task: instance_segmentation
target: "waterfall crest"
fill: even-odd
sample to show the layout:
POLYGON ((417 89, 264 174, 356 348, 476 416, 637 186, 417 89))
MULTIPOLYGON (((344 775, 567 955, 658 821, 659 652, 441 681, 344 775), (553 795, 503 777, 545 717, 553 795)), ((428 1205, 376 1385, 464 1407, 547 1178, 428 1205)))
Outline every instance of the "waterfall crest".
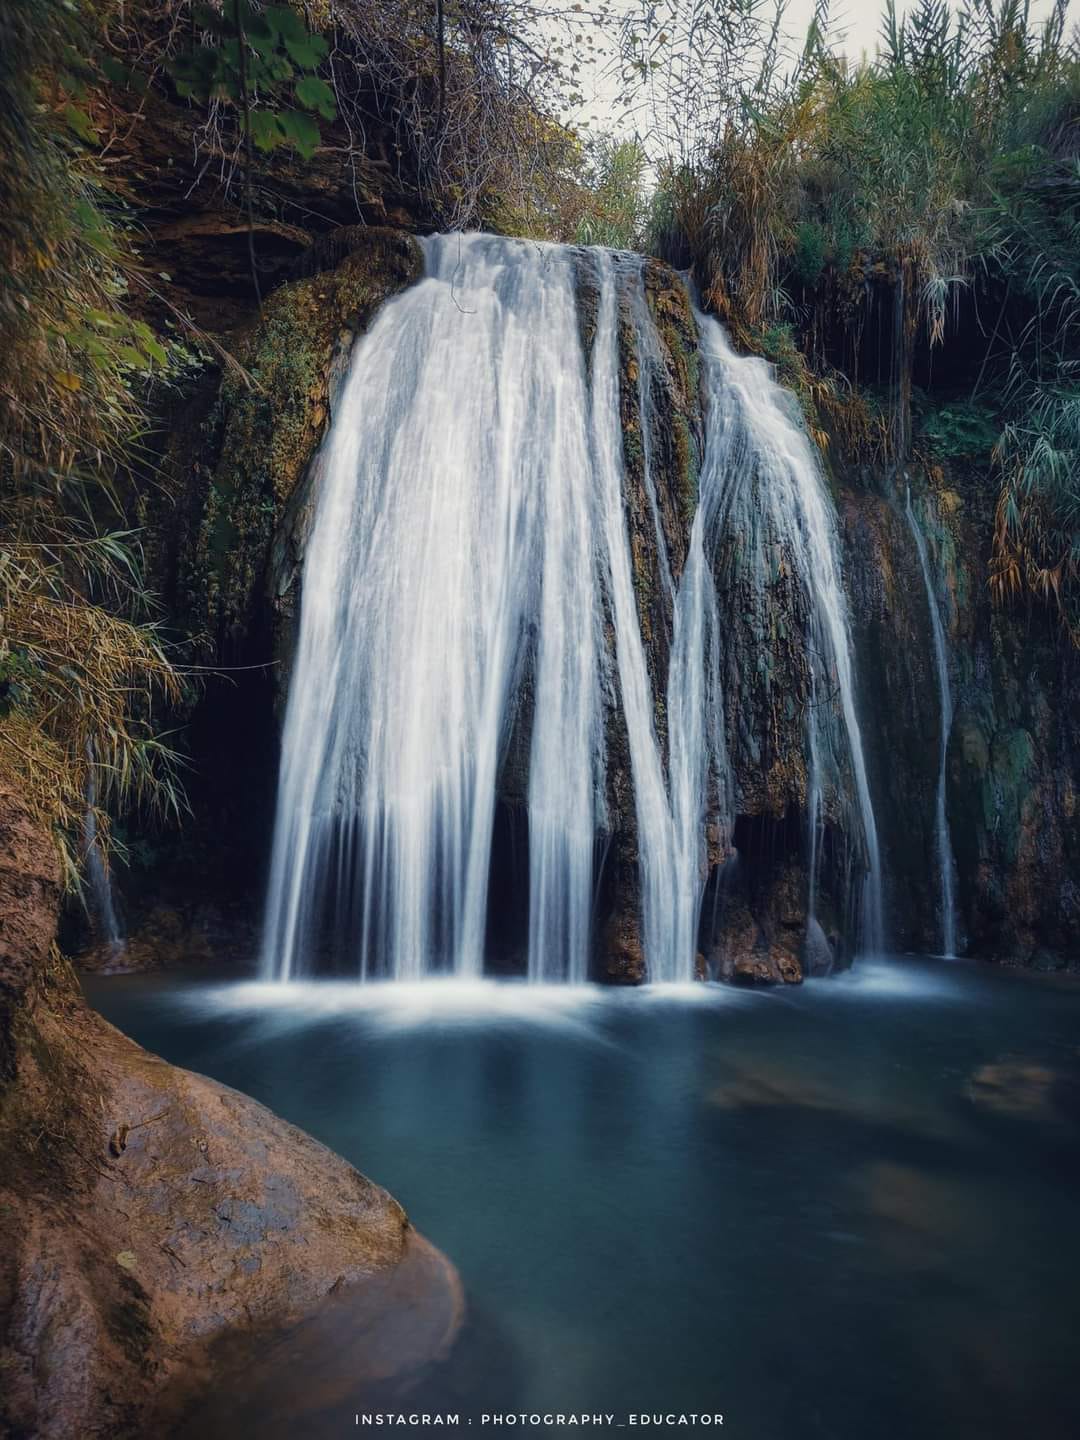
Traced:
MULTIPOLYGON (((809 594, 816 685, 836 690, 866 857, 864 943, 881 944, 880 859, 854 700, 852 662, 831 505, 808 439, 764 363, 735 356, 717 322, 698 315, 706 439, 685 555, 670 553, 661 518, 653 396, 666 364, 645 296, 639 258, 470 234, 425 239, 426 278, 385 305, 355 351, 318 464, 318 502, 305 558, 299 636, 286 716, 263 953, 264 974, 287 980, 331 959, 362 978, 482 973, 499 780, 511 735, 527 735, 528 973, 533 980, 584 980, 589 973, 598 878, 610 824, 610 719, 617 712, 632 781, 641 944, 651 980, 692 980, 697 968, 699 918, 709 867, 706 828, 727 843, 735 817, 721 674, 726 629, 718 600, 717 549, 733 528, 761 550, 752 563, 767 570, 767 535, 784 547, 809 594), (642 477, 667 625, 665 674, 646 647, 638 566, 627 510, 626 404, 636 405, 642 477), (637 385, 620 367, 620 330, 633 336, 637 385), (592 334, 582 331, 582 285, 596 301, 592 334)), ((842 748, 821 706, 807 721, 812 790, 821 802, 820 759, 842 748)))
POLYGON ((946 770, 948 743, 953 717, 953 700, 949 675, 947 641, 937 593, 933 580, 925 539, 914 511, 908 486, 905 504, 905 513, 916 546, 925 587, 930 618, 940 703, 940 731, 938 776, 935 800, 935 846, 940 888, 942 932, 942 954, 947 958, 955 958, 957 939, 955 906, 954 861, 946 808, 946 770))

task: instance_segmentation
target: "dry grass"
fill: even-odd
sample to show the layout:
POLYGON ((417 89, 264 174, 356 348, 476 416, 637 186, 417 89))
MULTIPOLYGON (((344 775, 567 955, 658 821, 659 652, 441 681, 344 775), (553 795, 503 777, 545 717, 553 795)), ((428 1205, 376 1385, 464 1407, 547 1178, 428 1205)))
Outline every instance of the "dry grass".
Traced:
POLYGON ((131 492, 147 418, 140 395, 151 369, 167 357, 157 338, 125 308, 129 276, 138 265, 113 219, 92 156, 71 133, 72 77, 52 69, 65 51, 91 44, 81 19, 92 14, 53 0, 12 0, 0 18, 0 318, 4 330, 0 356, 0 766, 6 783, 15 785, 36 816, 54 827, 68 882, 78 884, 78 838, 90 794, 96 797, 98 832, 107 851, 110 814, 134 802, 175 813, 181 802, 172 754, 154 732, 163 706, 178 699, 179 680, 153 629, 134 620, 148 613, 136 536, 123 528, 123 497, 131 492))

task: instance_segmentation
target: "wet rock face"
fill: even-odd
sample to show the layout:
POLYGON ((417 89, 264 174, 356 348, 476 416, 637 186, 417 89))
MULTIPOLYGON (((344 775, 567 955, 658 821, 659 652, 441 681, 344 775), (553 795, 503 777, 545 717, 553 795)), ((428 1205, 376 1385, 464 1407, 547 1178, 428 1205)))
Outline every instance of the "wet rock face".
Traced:
POLYGON ((773 856, 768 850, 777 838, 775 825, 768 820, 753 822, 742 816, 736 827, 737 856, 727 863, 723 895, 706 896, 703 932, 707 937, 704 971, 708 977, 740 984, 799 984, 804 977, 809 923, 818 924, 808 921, 807 875, 797 851, 788 854, 779 843, 773 856))
POLYGON ((238 1092, 170 1066, 142 1050, 85 1007, 67 967, 53 953, 59 873, 50 839, 28 821, 15 802, 0 801, 0 978, 5 1063, 0 1089, 0 1433, 43 1437, 146 1435, 148 1410, 167 1387, 177 1405, 212 1372, 214 1346, 223 1336, 271 1330, 304 1319, 328 1296, 358 1296, 376 1279, 389 1306, 386 1279, 407 1265, 410 1282, 400 1302, 421 1306, 424 1354, 400 1352, 405 1365, 420 1364, 450 1338, 461 1314, 460 1290, 451 1266, 414 1234, 398 1202, 316 1142, 238 1092))
POLYGON ((636 902, 625 896, 621 901, 617 898, 608 917, 600 943, 599 971, 598 978, 612 984, 637 985, 647 980, 647 967, 642 942, 636 902))
POLYGON ((985 613, 978 617, 972 649, 960 653, 960 701, 949 746, 948 793, 964 918, 971 953, 1045 969, 1080 966, 1080 822, 1076 802, 1077 777, 1080 773, 1080 654, 1038 617, 985 613))
MULTIPOLYGON (((1080 657, 1046 611, 999 609, 992 604, 987 581, 993 522, 993 489, 984 473, 913 470, 907 478, 921 502, 919 511, 946 630, 954 708, 946 765, 947 812, 956 868, 958 924, 964 954, 1015 964, 1057 969, 1080 964, 1080 819, 1076 803, 1080 756, 1080 657)), ((912 539, 896 502, 854 487, 844 492, 842 512, 874 793, 885 851, 891 935, 899 948, 934 949, 940 938, 940 899, 933 838, 937 756, 941 718, 928 609, 912 539)))
MULTIPOLYGON (((298 574, 316 486, 318 449, 331 419, 334 401, 356 336, 365 330, 381 303, 422 275, 422 255, 414 240, 398 231, 351 229, 312 252, 309 277, 281 286, 266 299, 260 320, 237 348, 241 368, 228 367, 195 435, 180 423, 179 443, 170 458, 174 487, 183 497, 180 540, 172 544, 174 575, 163 577, 166 593, 173 596, 176 619, 213 638, 218 660, 260 657, 267 646, 288 661, 298 596, 298 574)), ((148 516, 151 530, 176 527, 177 515, 148 516)))
POLYGON ((193 761, 185 777, 193 814, 180 831, 150 833, 128 871, 118 870, 130 940, 129 963, 149 961, 162 927, 152 912, 163 906, 183 916, 183 931, 167 936, 168 951, 196 956, 205 949, 205 934, 228 929, 227 953, 250 957, 252 936, 260 922, 272 825, 281 711, 287 690, 299 603, 299 572, 318 479, 318 455, 355 336, 366 328, 381 303, 422 274, 422 255, 413 239, 399 230, 343 228, 305 251, 305 276, 266 295, 261 319, 227 343, 243 366, 204 371, 193 392, 174 403, 162 426, 170 439, 154 484, 146 487, 142 512, 150 586, 160 595, 170 628, 192 639, 186 658, 207 668, 186 712, 173 721, 193 761), (203 921, 206 907, 228 923, 203 921))
MULTIPOLYGON (((736 895, 724 892, 716 877, 733 856, 732 837, 717 823, 707 834, 707 888, 699 974, 764 983, 798 983, 806 928, 805 809, 807 798, 805 743, 809 672, 802 640, 806 625, 805 598, 777 547, 774 572, 764 579, 740 569, 742 536, 728 532, 713 562, 719 607, 726 620, 721 645, 728 748, 739 815, 771 817, 774 849, 766 859, 754 852, 744 856, 740 875, 751 882, 736 895)), ((696 509, 704 430, 697 328, 684 285, 667 267, 651 260, 621 294, 618 329, 626 523, 629 531, 636 599, 655 706, 654 723, 662 757, 666 757, 668 726, 664 707, 674 614, 657 537, 658 522, 673 582, 679 585, 696 509), (653 326, 655 349, 644 354, 637 341, 644 324, 653 326), (657 503, 655 516, 647 489, 647 465, 657 503)), ((628 738, 619 701, 613 625, 607 625, 610 683, 606 709, 608 834, 600 890, 595 978, 615 983, 637 983, 648 977, 641 936, 637 825, 628 738)), ((583 346, 589 357, 595 326, 595 289, 583 265, 578 294, 583 346)), ((840 822, 833 802, 830 823, 840 822)), ((835 878, 825 869, 826 890, 835 878)))
MULTIPOLYGON (((400 232, 343 229, 309 247, 303 263, 313 273, 275 290, 240 354, 253 383, 237 372, 225 377, 216 396, 205 396, 198 426, 183 428, 174 462, 185 516, 170 538, 171 611, 194 631, 213 636, 217 663, 268 666, 203 705, 203 732, 212 748, 230 734, 243 734, 233 766, 223 765, 220 795, 238 794, 229 819, 232 852, 253 856, 252 873, 260 878, 273 813, 267 804, 276 757, 273 712, 287 692, 304 550, 318 486, 318 454, 351 343, 383 300, 420 277, 420 249, 400 232), (257 726, 264 727, 264 748, 251 741, 257 726), (247 766, 245 799, 235 778, 247 766), (232 702, 248 695, 248 712, 232 702)), ((763 937, 754 943, 773 979, 799 978, 809 893, 806 871, 806 721, 810 712, 806 593, 778 536, 745 537, 735 523, 722 536, 713 571, 724 629, 719 641, 735 814, 775 822, 770 857, 743 857, 756 879, 742 899, 763 937), (791 905, 796 873, 802 910, 798 937, 779 924, 779 910, 791 905)), ((626 262, 618 294, 619 393, 624 451, 625 503, 636 603, 655 704, 654 721, 661 756, 668 756, 665 702, 672 633, 672 588, 681 578, 695 513, 705 425, 696 321, 680 278, 659 262, 626 262)), ((605 688, 607 829, 596 838, 598 874, 593 971, 598 979, 632 984, 644 979, 634 790, 610 617, 605 688)), ((818 910, 828 915, 828 941, 841 959, 855 935, 846 896, 851 887, 850 818, 836 793, 825 793, 818 910)), ((528 871, 527 828, 518 824, 526 795, 535 697, 527 653, 500 779, 500 812, 522 842, 514 859, 513 894, 528 871)), ((580 336, 588 365, 596 324, 596 275, 583 257, 577 290, 580 336)), ((733 838, 722 823, 707 832, 707 879, 733 855, 733 838)), ((507 955, 523 951, 523 941, 501 915, 507 955)), ((723 970, 703 929, 703 969, 723 970)), ((183 910, 183 897, 169 896, 167 906, 183 910)), ((746 485, 766 482, 750 473, 746 485)))
POLYGON ((932 951, 940 945, 934 839, 934 809, 938 769, 941 714, 927 596, 915 546, 902 510, 868 487, 881 477, 861 476, 854 485, 842 488, 839 505, 847 587, 851 609, 864 739, 888 887, 888 932, 898 947, 932 951))

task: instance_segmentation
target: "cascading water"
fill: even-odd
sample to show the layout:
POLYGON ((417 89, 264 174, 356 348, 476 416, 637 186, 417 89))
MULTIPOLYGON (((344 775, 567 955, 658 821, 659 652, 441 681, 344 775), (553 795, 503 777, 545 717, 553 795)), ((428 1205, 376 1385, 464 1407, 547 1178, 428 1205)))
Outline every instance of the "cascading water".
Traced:
MULTIPOLYGON (((854 703, 851 659, 830 506, 810 446, 764 364, 735 356, 716 322, 699 316, 708 427, 696 510, 680 571, 667 551, 653 466, 652 389, 663 381, 664 360, 644 293, 641 262, 608 253, 457 234, 424 240, 426 279, 386 305, 355 351, 320 463, 320 495, 305 562, 300 633, 286 719, 263 960, 265 974, 288 979, 308 969, 326 941, 362 977, 482 972, 498 775, 510 735, 524 714, 528 724, 529 978, 582 981, 590 963, 598 843, 607 830, 606 712, 617 703, 627 742, 636 824, 642 946, 651 980, 693 979, 707 863, 706 822, 730 834, 732 782, 726 751, 715 555, 725 525, 761 535, 760 510, 811 592, 815 642, 839 691, 869 870, 865 941, 880 944, 880 862, 854 703), (671 630, 665 692, 656 695, 643 635, 627 509, 618 331, 628 321, 636 343, 643 478, 671 630), (597 307, 588 358, 581 338, 578 293, 591 285, 597 307), (657 727, 658 704, 665 714, 666 744, 657 727)), ((834 739, 814 720, 813 754, 834 739)))
POLYGON ((957 939, 954 881, 954 861, 946 807, 946 770, 948 743, 953 717, 953 702, 949 675, 947 641, 938 598, 931 571, 925 538, 915 516, 909 487, 906 496, 905 512, 919 558, 928 602, 940 699, 940 732, 938 777, 935 805, 935 843, 941 896, 942 954, 948 958, 955 958, 957 939))
POLYGON ((623 494, 623 453, 619 398, 617 331, 617 297, 613 256, 595 251, 599 273, 598 323, 593 349, 592 400, 594 463, 601 532, 614 631, 619 686, 629 750, 637 826, 643 948, 648 961, 650 978, 661 980, 693 978, 693 949, 689 953, 690 970, 684 974, 686 956, 678 953, 675 920, 678 890, 675 838, 660 749, 654 727, 655 704, 642 640, 623 494))
POLYGON ((425 240, 427 278, 385 307, 355 353, 322 463, 322 492, 307 554, 299 643, 285 729, 264 952, 264 969, 284 979, 304 970, 326 910, 361 974, 409 978, 440 971, 473 976, 481 971, 497 769, 517 686, 527 663, 535 662, 535 694, 530 779, 530 974, 537 978, 582 977, 588 958, 594 840, 602 815, 602 744, 599 694, 600 602, 591 463, 594 425, 578 330, 573 252, 482 236, 444 236, 425 240))
POLYGON ((98 794, 92 749, 87 748, 86 808, 83 819, 83 855, 94 919, 101 939, 115 955, 125 950, 125 942, 114 895, 112 881, 102 851, 98 828, 98 794))
POLYGON ((550 307, 558 327, 552 342, 567 352, 537 357, 552 368, 542 384, 554 384, 554 397, 547 418, 555 430, 543 435, 544 416, 537 416, 536 457, 538 471, 533 502, 542 536, 539 557, 539 635, 528 793, 529 879, 528 973, 531 980, 584 981, 588 967, 595 839, 602 808, 603 760, 600 691, 599 574, 592 538, 595 525, 593 488, 590 482, 592 443, 587 384, 578 339, 572 260, 565 252, 548 252, 546 278, 557 286, 557 302, 550 307))
POLYGON ((835 519, 818 462, 790 394, 777 383, 765 361, 736 355, 717 320, 700 314, 698 320, 707 386, 706 462, 700 506, 716 510, 708 528, 736 537, 742 570, 749 573, 759 594, 780 565, 790 564, 808 595, 811 623, 808 648, 811 665, 811 702, 808 725, 810 865, 810 917, 811 923, 820 857, 817 839, 824 786, 822 770, 827 757, 836 769, 838 744, 825 696, 835 688, 850 763, 865 852, 866 872, 862 909, 862 946, 872 952, 883 949, 884 931, 880 850, 855 700, 854 672, 847 605, 841 582, 835 519))

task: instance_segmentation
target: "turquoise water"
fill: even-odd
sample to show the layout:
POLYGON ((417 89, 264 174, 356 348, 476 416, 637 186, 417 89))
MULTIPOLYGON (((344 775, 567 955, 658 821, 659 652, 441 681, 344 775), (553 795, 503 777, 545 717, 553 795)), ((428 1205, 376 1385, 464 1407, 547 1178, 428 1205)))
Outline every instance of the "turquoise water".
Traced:
POLYGON ((401 1199, 415 1224, 458 1265, 468 1293, 469 1321, 449 1361, 405 1390, 312 1404, 301 1428, 275 1429, 274 1387, 254 1364, 244 1382, 206 1400, 197 1433, 341 1435, 363 1410, 451 1410, 480 1428, 482 1415, 538 1414, 530 1433, 557 1433, 544 1414, 606 1413, 625 1426, 632 1414, 724 1414, 723 1434, 749 1440, 1034 1436, 1049 1440, 1080 1435, 1075 1363, 1080 1332, 1076 1198, 1080 1167, 1080 985, 1071 980, 1004 973, 958 963, 900 959, 862 964, 852 975, 769 993, 698 986, 675 992, 546 991, 512 984, 278 987, 181 977, 111 977, 86 982, 91 1003, 150 1050, 246 1091, 339 1152, 401 1199))

